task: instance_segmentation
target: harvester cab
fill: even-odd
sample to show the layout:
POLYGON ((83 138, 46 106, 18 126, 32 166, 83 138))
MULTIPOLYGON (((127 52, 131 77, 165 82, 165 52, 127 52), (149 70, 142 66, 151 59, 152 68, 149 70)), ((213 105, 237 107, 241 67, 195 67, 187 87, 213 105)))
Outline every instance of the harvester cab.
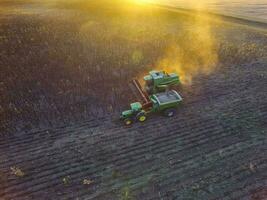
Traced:
POLYGON ((145 85, 145 90, 150 96, 150 94, 154 94, 159 92, 163 92, 167 90, 172 86, 177 85, 180 83, 179 77, 176 73, 172 73, 168 74, 167 72, 163 71, 152 71, 148 73, 150 74, 144 77, 145 85))
POLYGON ((144 77, 145 83, 146 81, 144 91, 138 80, 134 79, 132 82, 135 88, 138 92, 141 98, 140 102, 130 103, 130 110, 123 111, 121 114, 121 118, 127 126, 136 121, 144 122, 147 118, 147 115, 150 113, 162 112, 165 116, 170 117, 174 116, 177 107, 181 103, 182 99, 178 92, 174 90, 170 90, 170 86, 176 85, 180 83, 178 74, 173 73, 169 74, 164 71, 151 71, 148 75, 144 77))

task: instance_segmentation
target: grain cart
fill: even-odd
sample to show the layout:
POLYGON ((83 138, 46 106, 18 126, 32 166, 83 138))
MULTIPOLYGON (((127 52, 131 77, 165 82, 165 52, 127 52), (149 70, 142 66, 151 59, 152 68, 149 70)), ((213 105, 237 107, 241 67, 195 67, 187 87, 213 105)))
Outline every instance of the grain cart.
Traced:
MULTIPOLYGON (((158 71, 153 71, 149 74, 157 74, 161 76, 163 73, 167 77, 161 77, 160 83, 165 83, 163 84, 157 84, 158 82, 152 79, 152 83, 151 87, 155 88, 150 92, 157 91, 156 93, 149 93, 143 90, 138 80, 134 79, 133 84, 141 97, 142 101, 133 103, 130 104, 131 109, 123 112, 122 111, 121 118, 127 126, 131 124, 135 121, 143 122, 147 119, 147 115, 151 113, 163 113, 165 116, 170 117, 174 116, 176 112, 176 109, 182 100, 181 96, 174 90, 169 90, 168 86, 178 84, 180 80, 176 74, 172 74, 170 79, 165 72, 161 71, 157 72, 158 71), (165 78, 169 81, 164 81, 163 78, 165 78), (159 85, 164 87, 157 87, 159 85), (172 82, 170 80, 173 78, 172 82)), ((147 76, 143 77, 146 81, 147 76)))

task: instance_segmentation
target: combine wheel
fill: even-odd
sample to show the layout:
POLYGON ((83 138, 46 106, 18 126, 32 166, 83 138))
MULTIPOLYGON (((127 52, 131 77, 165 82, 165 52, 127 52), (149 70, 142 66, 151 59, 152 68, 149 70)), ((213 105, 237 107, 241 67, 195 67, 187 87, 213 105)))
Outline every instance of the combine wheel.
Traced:
POLYGON ((128 118, 124 120, 124 124, 128 126, 132 124, 133 122, 133 120, 129 118, 128 118))
POLYGON ((145 113, 143 112, 141 112, 137 114, 137 117, 136 117, 139 122, 144 122, 147 118, 145 113))
POLYGON ((176 109, 172 108, 168 108, 170 109, 166 109, 164 112, 164 115, 167 117, 173 117, 176 113, 176 109))

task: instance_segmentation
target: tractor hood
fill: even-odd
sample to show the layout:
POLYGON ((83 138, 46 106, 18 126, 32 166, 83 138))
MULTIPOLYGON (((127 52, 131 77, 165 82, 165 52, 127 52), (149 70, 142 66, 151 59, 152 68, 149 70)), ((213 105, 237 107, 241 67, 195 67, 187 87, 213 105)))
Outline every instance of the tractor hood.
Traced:
POLYGON ((132 110, 125 110, 127 111, 123 111, 121 115, 121 119, 124 119, 130 117, 132 114, 133 113, 132 110))

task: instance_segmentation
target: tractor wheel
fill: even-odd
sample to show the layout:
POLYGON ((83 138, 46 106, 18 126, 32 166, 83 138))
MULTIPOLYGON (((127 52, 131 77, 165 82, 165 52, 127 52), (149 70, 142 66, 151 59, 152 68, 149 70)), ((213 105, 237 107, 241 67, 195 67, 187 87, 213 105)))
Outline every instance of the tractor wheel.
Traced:
POLYGON ((143 112, 139 112, 141 113, 138 113, 136 117, 139 122, 144 122, 147 118, 145 113, 143 112))
POLYGON ((173 117, 176 113, 176 109, 172 108, 168 109, 167 108, 164 112, 164 115, 167 117, 173 117))
POLYGON ((124 124, 128 126, 132 124, 133 122, 133 120, 129 118, 128 118, 124 120, 124 124))

